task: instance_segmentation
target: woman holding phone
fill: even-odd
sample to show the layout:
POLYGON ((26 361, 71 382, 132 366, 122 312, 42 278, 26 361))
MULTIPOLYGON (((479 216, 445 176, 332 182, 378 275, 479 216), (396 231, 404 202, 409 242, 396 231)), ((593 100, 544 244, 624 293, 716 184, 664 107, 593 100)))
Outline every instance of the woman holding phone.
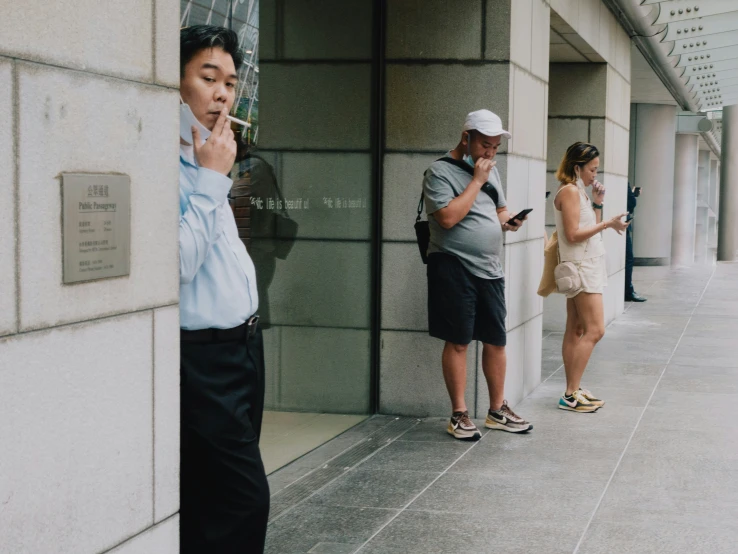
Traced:
POLYGON ((603 222, 602 218, 604 203, 605 187, 597 181, 600 153, 594 145, 578 142, 568 148, 556 173, 560 185, 554 199, 554 209, 558 239, 560 262, 575 261, 583 286, 577 291, 567 295, 567 321, 562 347, 562 352, 566 376, 566 389, 557 406, 561 409, 577 412, 593 412, 603 406, 604 402, 589 391, 581 388, 582 377, 592 352, 605 333, 603 301, 602 294, 607 282, 605 251, 601 233, 607 229, 613 229, 620 235, 630 224, 621 220, 626 212, 603 222), (592 199, 587 195, 586 188, 592 186, 592 199))

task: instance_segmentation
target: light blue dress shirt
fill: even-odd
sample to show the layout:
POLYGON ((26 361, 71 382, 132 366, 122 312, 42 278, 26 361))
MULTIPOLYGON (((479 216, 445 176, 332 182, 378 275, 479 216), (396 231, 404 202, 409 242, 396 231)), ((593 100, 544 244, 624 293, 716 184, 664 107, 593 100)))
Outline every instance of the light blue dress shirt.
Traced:
POLYGON ((257 312, 258 306, 255 269, 243 243, 239 237, 233 213, 226 199, 233 182, 228 177, 208 169, 198 167, 194 159, 192 148, 180 146, 180 185, 179 189, 180 207, 179 241, 180 255, 180 325, 182 329, 195 330, 210 328, 228 329, 241 325, 257 312))

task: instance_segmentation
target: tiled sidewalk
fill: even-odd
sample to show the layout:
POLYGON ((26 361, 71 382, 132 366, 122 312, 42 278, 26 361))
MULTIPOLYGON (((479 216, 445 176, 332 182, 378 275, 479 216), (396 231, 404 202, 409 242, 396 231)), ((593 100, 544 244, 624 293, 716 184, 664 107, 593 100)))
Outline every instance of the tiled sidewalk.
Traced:
POLYGON ((638 282, 637 290, 649 298, 647 303, 629 305, 627 311, 609 326, 605 338, 596 349, 583 383, 608 402, 597 414, 573 414, 554 407, 565 385, 559 352, 561 336, 553 333, 544 340, 543 383, 515 409, 535 424, 535 431, 523 436, 488 431, 478 443, 456 442, 445 433, 445 419, 416 419, 375 416, 271 476, 273 504, 267 551, 276 554, 305 553, 360 553, 364 554, 457 553, 731 553, 738 552, 738 295, 738 265, 721 264, 716 267, 672 271, 657 280, 638 282))

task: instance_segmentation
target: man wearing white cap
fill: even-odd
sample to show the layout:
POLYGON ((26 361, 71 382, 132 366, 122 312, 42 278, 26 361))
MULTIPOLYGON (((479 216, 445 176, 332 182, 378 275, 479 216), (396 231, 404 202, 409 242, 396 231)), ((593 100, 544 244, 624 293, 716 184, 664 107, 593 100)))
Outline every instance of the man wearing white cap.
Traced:
POLYGON ((518 231, 523 221, 511 221, 494 159, 503 137, 510 139, 512 134, 503 129, 500 117, 488 110, 477 110, 467 115, 459 144, 444 157, 433 163, 425 173, 423 185, 426 211, 429 216, 430 240, 428 251, 428 303, 430 335, 445 341, 442 359, 443 374, 452 405, 452 414, 447 430, 455 438, 463 440, 478 440, 482 435, 469 417, 465 401, 467 348, 473 339, 483 342, 482 364, 489 391, 490 406, 485 423, 485 427, 517 433, 531 431, 532 425, 514 413, 504 399, 504 385, 506 369, 506 345, 504 273, 500 259, 503 252, 503 231, 518 231))

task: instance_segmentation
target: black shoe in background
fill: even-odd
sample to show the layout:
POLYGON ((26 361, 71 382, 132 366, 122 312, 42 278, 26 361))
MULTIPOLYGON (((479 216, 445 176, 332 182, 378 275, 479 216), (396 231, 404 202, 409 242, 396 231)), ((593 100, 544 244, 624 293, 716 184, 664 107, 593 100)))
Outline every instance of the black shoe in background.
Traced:
POLYGON ((641 296, 634 292, 625 295, 625 301, 636 302, 646 302, 647 300, 646 298, 641 296))

